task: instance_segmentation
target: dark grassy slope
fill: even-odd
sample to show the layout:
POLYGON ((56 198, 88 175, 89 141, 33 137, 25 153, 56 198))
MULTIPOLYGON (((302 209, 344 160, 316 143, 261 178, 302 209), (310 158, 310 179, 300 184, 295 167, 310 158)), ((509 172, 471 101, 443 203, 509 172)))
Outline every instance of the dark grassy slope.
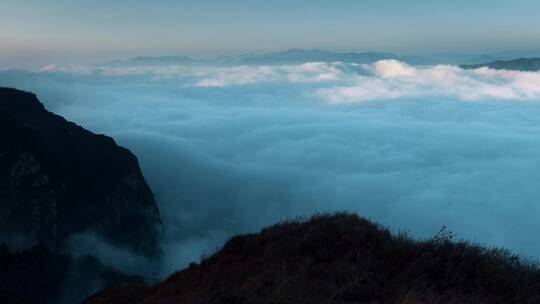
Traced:
POLYGON ((516 70, 519 71, 540 71, 540 58, 518 58, 520 59, 508 60, 499 60, 482 64, 464 65, 459 66, 465 69, 475 69, 483 67, 488 67, 494 69, 516 70))
POLYGON ((220 251, 198 264, 192 264, 189 268, 174 274, 162 283, 150 287, 131 285, 104 291, 87 300, 86 304, 157 303, 387 303, 413 304, 462 303, 540 303, 540 269, 503 250, 485 248, 463 242, 454 243, 443 237, 425 241, 415 241, 405 236, 395 236, 387 230, 371 222, 349 213, 314 217, 306 221, 290 221, 267 228, 259 233, 233 237, 220 251))

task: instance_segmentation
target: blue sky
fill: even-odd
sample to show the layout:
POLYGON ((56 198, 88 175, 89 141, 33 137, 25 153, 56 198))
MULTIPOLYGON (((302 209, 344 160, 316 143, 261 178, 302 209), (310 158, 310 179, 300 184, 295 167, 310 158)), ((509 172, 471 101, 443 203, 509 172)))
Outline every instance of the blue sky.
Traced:
POLYGON ((5 63, 9 57, 14 61, 23 59, 103 57, 144 54, 208 54, 293 48, 322 48, 338 50, 383 51, 406 53, 449 52, 457 51, 480 52, 495 50, 540 48, 540 22, 537 17, 540 2, 531 0, 502 1, 498 0, 454 1, 413 0, 403 1, 364 0, 360 1, 285 0, 179 1, 164 0, 150 1, 106 1, 102 0, 88 1, 3 0, 0 4, 0 55, 5 63))

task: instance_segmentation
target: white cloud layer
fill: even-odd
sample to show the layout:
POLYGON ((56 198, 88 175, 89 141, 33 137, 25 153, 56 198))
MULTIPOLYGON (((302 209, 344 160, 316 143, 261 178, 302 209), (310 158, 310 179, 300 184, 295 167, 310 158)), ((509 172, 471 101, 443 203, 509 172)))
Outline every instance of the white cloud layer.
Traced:
POLYGON ((369 65, 346 64, 338 62, 330 63, 318 62, 284 66, 252 66, 206 67, 166 66, 102 67, 90 69, 83 67, 60 68, 54 65, 44 67, 41 72, 72 72, 85 75, 114 76, 120 77, 135 76, 151 77, 156 81, 168 80, 182 86, 219 87, 240 86, 280 83, 303 83, 312 85, 303 88, 305 94, 316 96, 326 101, 337 103, 341 102, 346 103, 419 96, 427 97, 432 96, 452 97, 461 100, 469 101, 501 99, 506 100, 540 100, 540 73, 498 70, 483 68, 472 70, 465 70, 456 66, 440 65, 429 67, 414 67, 396 60, 383 60, 369 65))
POLYGON ((44 72, 0 71, 0 84, 35 91, 48 108, 94 131, 108 134, 135 152, 158 200, 166 228, 167 270, 173 270, 212 250, 232 234, 255 230, 289 216, 307 215, 320 211, 351 210, 397 229, 406 229, 416 236, 431 236, 445 223, 460 237, 496 246, 504 246, 522 254, 540 257, 540 204, 540 101, 540 74, 482 69, 467 71, 454 66, 414 67, 395 61, 381 61, 371 65, 356 65, 340 63, 313 63, 289 66, 185 67, 104 67, 58 72, 51 66, 44 72))
POLYGON ((319 89, 316 94, 327 100, 334 102, 354 102, 378 99, 391 99, 416 96, 448 96, 464 100, 504 99, 509 100, 527 100, 540 99, 540 73, 512 71, 498 71, 487 68, 482 68, 475 70, 465 70, 455 66, 441 65, 425 68, 416 68, 395 60, 386 60, 364 66, 366 70, 371 71, 373 75, 361 76, 352 84, 319 89))

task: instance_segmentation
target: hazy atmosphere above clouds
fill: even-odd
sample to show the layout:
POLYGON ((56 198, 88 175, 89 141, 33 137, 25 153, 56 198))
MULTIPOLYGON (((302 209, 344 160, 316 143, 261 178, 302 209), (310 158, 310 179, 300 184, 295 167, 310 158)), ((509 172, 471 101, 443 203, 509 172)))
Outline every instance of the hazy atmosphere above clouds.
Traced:
POLYGON ((285 218, 339 210, 353 211, 391 227, 394 231, 405 230, 417 237, 430 237, 445 224, 460 238, 508 248, 526 256, 540 257, 539 216, 540 178, 540 73, 500 71, 488 69, 466 70, 450 65, 415 67, 396 60, 382 60, 371 64, 349 64, 337 62, 312 62, 290 65, 192 66, 48 66, 38 72, 7 70, 0 72, 0 85, 35 91, 47 108, 96 132, 108 134, 135 153, 160 205, 165 228, 166 272, 179 268, 213 250, 234 234, 251 232, 285 218))
POLYGON ((197 56, 252 51, 275 50, 291 48, 321 48, 337 50, 379 51, 415 54, 437 52, 472 52, 477 53, 520 49, 540 49, 538 15, 540 3, 534 0, 477 0, 473 1, 389 0, 342 0, 338 1, 306 0, 285 1, 239 0, 222 1, 206 0, 161 0, 155 1, 127 0, 109 1, 101 0, 89 1, 3 0, 0 4, 0 66, 19 67, 33 67, 54 63, 98 62, 106 58, 145 55, 166 55, 187 54, 197 56))

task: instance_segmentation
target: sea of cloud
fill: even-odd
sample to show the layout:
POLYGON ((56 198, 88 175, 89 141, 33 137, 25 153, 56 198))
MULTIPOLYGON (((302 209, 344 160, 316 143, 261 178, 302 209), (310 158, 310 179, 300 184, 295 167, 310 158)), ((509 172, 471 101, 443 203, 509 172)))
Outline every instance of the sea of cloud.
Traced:
POLYGON ((317 212, 344 210, 357 212, 395 230, 407 231, 417 237, 428 237, 436 233, 445 224, 459 237, 493 246, 503 246, 525 256, 540 257, 540 119, 540 73, 492 70, 487 68, 464 70, 456 66, 413 67, 395 60, 386 60, 367 65, 321 62, 279 66, 200 66, 66 67, 48 66, 37 72, 6 70, 0 71, 0 85, 34 91, 49 109, 93 131, 110 135, 137 155, 145 175, 157 198, 165 226, 165 273, 180 268, 214 250, 233 234, 251 232, 288 217, 308 216, 317 212))

